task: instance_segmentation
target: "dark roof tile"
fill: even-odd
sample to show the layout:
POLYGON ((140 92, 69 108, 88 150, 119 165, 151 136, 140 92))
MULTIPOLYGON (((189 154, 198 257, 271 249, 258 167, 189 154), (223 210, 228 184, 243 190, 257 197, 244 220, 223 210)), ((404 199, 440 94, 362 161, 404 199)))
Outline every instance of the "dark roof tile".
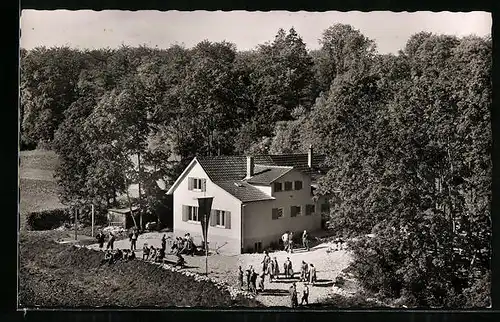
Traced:
POLYGON ((252 184, 263 184, 267 185, 271 183, 278 178, 282 176, 294 168, 292 167, 281 167, 271 166, 255 165, 254 170, 254 175, 246 181, 252 184))
POLYGON ((265 200, 274 200, 274 198, 248 183, 243 181, 236 181, 230 180, 232 181, 226 181, 216 182, 220 187, 235 197, 243 202, 247 202, 265 200))

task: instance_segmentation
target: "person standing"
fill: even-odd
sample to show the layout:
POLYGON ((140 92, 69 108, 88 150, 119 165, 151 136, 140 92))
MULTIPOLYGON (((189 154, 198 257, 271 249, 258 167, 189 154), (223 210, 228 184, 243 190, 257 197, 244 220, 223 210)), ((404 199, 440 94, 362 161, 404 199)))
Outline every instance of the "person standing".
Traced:
POLYGON ((137 231, 134 229, 130 237, 131 246, 131 250, 134 251, 135 251, 137 247, 137 243, 138 235, 137 231))
POLYGON ((301 270, 301 274, 300 281, 304 281, 303 282, 307 281, 307 277, 308 265, 305 261, 302 261, 301 270))
POLYGON ((274 273, 276 269, 275 266, 276 264, 274 260, 271 260, 268 267, 269 278, 270 282, 273 282, 274 277, 274 273))
POLYGON ((263 273, 267 273, 269 264, 271 260, 271 259, 268 252, 266 251, 265 250, 265 255, 261 263, 262 263, 262 269, 263 273))
POLYGON ((150 250, 147 243, 145 243, 143 247, 143 251, 142 258, 143 260, 147 260, 149 259, 150 251, 150 250))
POLYGON ((105 241, 105 237, 101 230, 100 230, 96 236, 97 242, 98 240, 99 248, 102 249, 105 241))
POLYGON ((252 267, 251 276, 251 291, 255 294, 257 293, 257 289, 256 284, 258 275, 252 267))
POLYGON ((313 264, 309 264, 310 268, 309 269, 309 278, 310 284, 314 286, 314 284, 316 281, 316 269, 313 264))
POLYGON ((284 264, 285 276, 285 278, 291 278, 293 277, 293 273, 292 264, 289 257, 287 257, 287 259, 284 264))
POLYGON ((265 274, 263 271, 260 276, 259 285, 260 291, 263 292, 264 290, 264 284, 265 274))
POLYGON ((306 230, 305 229, 302 235, 302 243, 304 248, 308 251, 309 251, 309 249, 308 234, 306 230))
POLYGON ((293 308, 298 306, 298 301, 296 287, 296 283, 294 282, 290 288, 289 292, 290 296, 291 306, 293 308))
POLYGON ((284 251, 288 251, 289 243, 289 234, 287 230, 282 236, 281 238, 283 242, 284 250, 284 251))
POLYGON ((244 288, 243 287, 243 272, 241 266, 239 266, 238 271, 238 278, 240 289, 244 288))
POLYGON ((300 305, 303 305, 304 301, 305 302, 307 306, 308 304, 309 288, 307 284, 304 283, 304 287, 303 289, 301 301, 300 305))
POLYGON ((164 234, 161 240, 161 248, 165 253, 166 247, 166 234, 164 234))
POLYGON ((274 265, 272 266, 274 266, 273 277, 277 279, 279 278, 280 271, 279 269, 279 265, 276 257, 274 257, 273 260, 274 265))
POLYGON ((252 267, 250 264, 250 266, 246 271, 247 290, 250 291, 251 289, 251 279, 252 267))
POLYGON ((115 237, 113 233, 111 232, 110 231, 109 235, 107 247, 106 249, 108 250, 109 249, 113 250, 114 246, 115 237))
POLYGON ((288 249, 290 253, 293 253, 293 232, 290 232, 289 235, 288 239, 289 241, 289 245, 288 249))

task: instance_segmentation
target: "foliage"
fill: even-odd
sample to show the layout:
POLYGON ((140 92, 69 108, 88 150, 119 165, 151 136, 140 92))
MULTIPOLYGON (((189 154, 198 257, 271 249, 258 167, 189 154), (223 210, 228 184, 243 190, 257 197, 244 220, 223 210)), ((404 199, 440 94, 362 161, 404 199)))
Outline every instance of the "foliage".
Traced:
POLYGON ((487 303, 491 252, 491 119, 491 38, 446 36, 422 32, 412 36, 397 55, 378 55, 374 42, 349 25, 335 24, 325 30, 320 41, 321 49, 309 52, 302 39, 293 28, 286 32, 280 28, 272 42, 263 44, 251 51, 238 52, 232 43, 204 41, 189 49, 177 45, 164 50, 144 47, 81 51, 64 48, 41 48, 21 52, 21 106, 23 143, 27 145, 50 144, 60 157, 57 176, 61 199, 66 204, 93 203, 105 209, 131 183, 141 184, 140 207, 152 213, 161 206, 163 193, 156 182, 162 178, 169 187, 194 156, 305 152, 309 145, 327 157, 325 166, 331 169, 320 181, 315 193, 331 199, 329 228, 347 236, 374 233, 375 237, 353 244, 355 260, 352 268, 367 288, 379 291, 382 296, 399 298, 414 306, 470 307, 487 303), (131 155, 140 159, 141 167, 131 162, 131 155))
POLYGON ((46 210, 28 213, 26 217, 26 222, 28 230, 48 230, 60 227, 64 223, 70 222, 70 211, 67 209, 53 209, 49 210, 46 210))
MULTIPOLYGON (((333 194, 333 188, 338 188, 340 200, 332 210, 332 228, 356 234, 373 232, 376 237, 355 243, 353 247, 355 258, 353 269, 366 288, 380 291, 384 296, 405 298, 407 302, 419 307, 462 307, 465 302, 476 303, 482 300, 468 299, 472 293, 465 290, 478 283, 482 276, 489 274, 491 253, 491 226, 489 204, 491 200, 491 162, 490 158, 491 134, 489 126, 491 90, 490 78, 491 58, 491 43, 487 40, 475 37, 460 38, 419 34, 411 38, 405 51, 397 57, 381 57, 376 60, 370 75, 360 77, 354 82, 334 80, 327 99, 319 102, 313 110, 312 119, 324 121, 315 130, 330 153, 329 163, 332 169, 322 181, 318 190, 322 194, 333 194)), ((488 298, 487 288, 479 287, 482 291, 478 298, 488 298)))

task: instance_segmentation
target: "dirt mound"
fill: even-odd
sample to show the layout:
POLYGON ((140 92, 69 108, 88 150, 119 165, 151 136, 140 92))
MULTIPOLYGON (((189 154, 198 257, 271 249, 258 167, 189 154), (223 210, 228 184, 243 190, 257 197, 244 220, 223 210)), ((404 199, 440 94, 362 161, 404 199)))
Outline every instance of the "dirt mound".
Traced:
POLYGON ((19 299, 21 307, 55 307, 169 307, 174 306, 209 307, 258 306, 257 302, 247 299, 239 298, 233 302, 228 291, 217 287, 212 282, 202 281, 196 281, 193 277, 166 270, 157 265, 138 260, 130 261, 120 261, 111 265, 106 264, 101 265, 104 253, 74 246, 61 245, 47 239, 42 235, 30 235, 21 239, 19 299))

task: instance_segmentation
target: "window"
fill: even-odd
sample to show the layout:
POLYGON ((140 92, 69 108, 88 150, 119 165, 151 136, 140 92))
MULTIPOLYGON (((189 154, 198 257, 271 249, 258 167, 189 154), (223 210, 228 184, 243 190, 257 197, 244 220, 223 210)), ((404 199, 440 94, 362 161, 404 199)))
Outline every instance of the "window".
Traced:
POLYGON ((195 178, 192 177, 188 178, 188 190, 199 191, 206 191, 206 179, 200 178, 195 178))
POLYGON ((274 190, 275 192, 279 192, 282 191, 282 183, 280 182, 275 182, 274 185, 274 190))
POLYGON ((226 212, 221 210, 217 210, 215 211, 216 219, 216 226, 223 227, 225 227, 226 219, 225 221, 226 216, 226 212))
POLYGON ((292 182, 287 181, 286 183, 285 181, 285 191, 289 191, 292 190, 292 182))
POLYGON ((302 181, 296 181, 294 182, 295 186, 295 190, 301 190, 302 188, 302 181))
POLYGON ((300 216, 301 214, 301 207, 299 206, 291 206, 290 211, 291 209, 291 217, 293 217, 300 216))
POLYGON ((315 213, 315 205, 308 204, 307 206, 306 204, 306 215, 311 215, 315 213))
POLYGON ((188 220, 190 221, 194 221, 198 222, 199 220, 198 211, 198 207, 188 206, 188 220))
POLYGON ((330 209, 329 205, 326 203, 324 204, 322 204, 321 207, 321 213, 328 213, 330 209))
POLYGON ((195 178, 193 180, 193 189, 196 190, 202 190, 202 180, 203 179, 195 178))
POLYGON ((275 220, 283 217, 283 208, 273 208, 272 211, 272 219, 275 220))

